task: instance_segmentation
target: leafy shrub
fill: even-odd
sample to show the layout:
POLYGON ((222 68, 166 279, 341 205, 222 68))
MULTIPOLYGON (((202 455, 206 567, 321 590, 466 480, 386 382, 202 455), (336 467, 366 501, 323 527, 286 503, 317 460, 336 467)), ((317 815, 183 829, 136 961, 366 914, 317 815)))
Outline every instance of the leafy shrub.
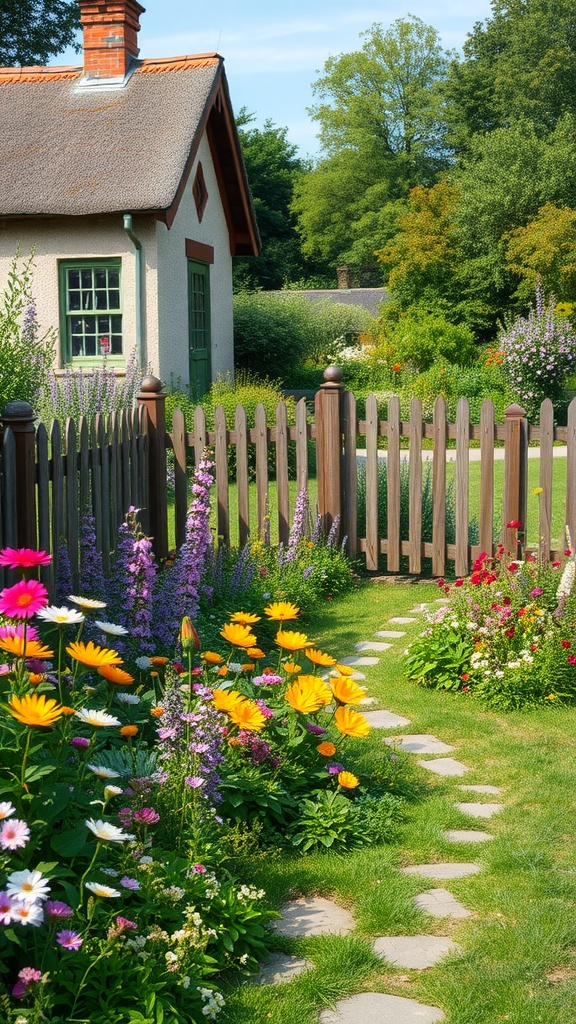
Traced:
POLYGON ((520 317, 501 332, 498 342, 505 355, 504 367, 512 388, 530 416, 537 418, 541 402, 548 396, 555 404, 561 398, 565 380, 576 364, 576 332, 568 320, 561 320, 556 314, 554 297, 550 298, 549 306, 545 308, 542 288, 539 284, 536 291, 536 306, 531 309, 527 317, 520 317))
POLYGON ((367 310, 360 306, 334 302, 327 300, 321 300, 309 303, 310 321, 307 332, 308 337, 306 355, 316 365, 336 362, 340 365, 342 346, 356 347, 354 343, 360 335, 372 331, 376 321, 367 310))
POLYGON ((306 355, 310 331, 310 314, 309 303, 304 297, 290 293, 282 295, 259 292, 240 292, 234 296, 234 341, 236 366, 257 376, 270 371, 279 376, 289 386, 292 371, 306 355))
POLYGON ((293 845, 300 848, 303 853, 310 850, 329 849, 340 851, 362 845, 363 835, 352 805, 348 799, 337 792, 321 792, 313 799, 306 799, 302 801, 300 817, 287 831, 293 845))
POLYGON ((391 344, 398 362, 402 364, 406 362, 420 371, 428 369, 439 356, 450 362, 465 365, 472 362, 476 355, 476 347, 472 331, 464 325, 452 323, 440 313, 431 313, 414 307, 400 319, 391 336, 391 344))
POLYGON ((455 422, 458 402, 461 397, 468 398, 471 422, 478 423, 480 419, 481 409, 483 401, 488 398, 494 402, 495 420, 503 422, 505 410, 512 400, 512 396, 504 374, 500 366, 483 356, 482 361, 470 366, 452 365, 444 359, 440 358, 427 370, 415 377, 410 384, 408 396, 404 387, 401 391, 401 405, 409 406, 409 397, 416 396, 422 400, 423 415, 427 420, 432 418, 436 397, 441 396, 447 400, 447 415, 450 422, 455 422))
POLYGON ((36 409, 42 387, 54 360, 56 340, 55 330, 50 329, 43 332, 38 324, 35 304, 32 295, 32 285, 34 258, 33 253, 21 263, 19 252, 10 265, 6 284, 0 298, 0 411, 7 402, 18 400, 27 401, 36 409))

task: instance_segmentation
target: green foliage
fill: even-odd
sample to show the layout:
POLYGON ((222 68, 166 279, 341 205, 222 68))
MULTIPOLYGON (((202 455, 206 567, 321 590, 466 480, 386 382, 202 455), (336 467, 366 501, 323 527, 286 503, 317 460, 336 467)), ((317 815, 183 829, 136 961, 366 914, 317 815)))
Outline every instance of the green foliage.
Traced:
POLYGON ((234 298, 234 340, 236 365, 241 369, 254 374, 261 374, 264 369, 275 374, 289 385, 291 372, 306 355, 308 342, 309 304, 304 297, 288 292, 282 295, 259 292, 240 292, 234 298))
POLYGON ((412 643, 405 658, 406 670, 408 678, 430 688, 451 690, 460 688, 462 684, 462 676, 469 666, 470 658, 474 650, 473 642, 469 638, 460 636, 457 630, 448 628, 443 623, 426 631, 425 635, 412 643))
POLYGON ((370 313, 360 306, 321 300, 310 304, 310 315, 307 333, 308 338, 306 355, 316 365, 325 366, 339 360, 341 347, 355 342, 360 334, 371 332, 376 324, 370 313))
POLYGON ((364 838, 351 803, 347 798, 335 791, 319 793, 314 799, 306 799, 302 801, 299 818, 287 831, 293 845, 301 848, 302 854, 311 850, 332 849, 339 852, 362 844, 364 838))
POLYGON ((50 58, 59 54, 69 45, 74 45, 76 32, 80 25, 80 13, 77 3, 66 0, 3 0, 0 16, 0 63, 4 66, 30 66, 47 64, 50 58))
POLYGON ((574 258, 576 247, 576 210, 547 203, 538 212, 537 216, 524 227, 515 228, 510 234, 507 250, 508 266, 522 279, 516 293, 524 299, 531 299, 539 282, 546 295, 552 294, 562 302, 570 302, 576 298, 576 266, 574 258))
POLYGON ((473 361, 476 355, 475 341, 471 330, 463 324, 454 324, 440 313, 432 313, 413 307, 400 320, 390 339, 395 355, 400 363, 406 363, 420 371, 428 369, 436 359, 441 358, 453 363, 464 365, 473 361))
POLYGON ((6 402, 17 400, 27 401, 35 408, 54 358, 56 338, 53 330, 42 332, 38 325, 32 291, 34 253, 22 261, 19 254, 14 258, 8 271, 6 284, 0 298, 0 411, 6 402))
POLYGON ((355 817, 366 845, 381 844, 394 841, 397 837, 400 824, 405 818, 405 811, 406 803, 403 797, 386 792, 378 795, 367 794, 358 798, 353 805, 355 817))
POLYGON ((427 370, 417 376, 401 388, 401 403, 404 407, 408 405, 406 392, 421 399, 424 418, 432 419, 435 400, 439 396, 445 397, 447 405, 447 415, 450 422, 455 422, 458 402, 462 396, 469 400, 470 421, 476 423, 480 421, 481 407, 484 400, 489 399, 493 401, 496 422, 504 421, 505 408, 513 401, 513 394, 509 387, 505 374, 500 363, 489 354, 483 354, 479 361, 469 366, 454 365, 440 358, 427 370))

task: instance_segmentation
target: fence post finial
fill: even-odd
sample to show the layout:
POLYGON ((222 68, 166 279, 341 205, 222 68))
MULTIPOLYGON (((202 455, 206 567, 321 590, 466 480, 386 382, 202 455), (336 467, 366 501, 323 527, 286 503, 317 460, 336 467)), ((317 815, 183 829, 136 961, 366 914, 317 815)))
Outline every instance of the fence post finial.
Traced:
POLYGON ((5 404, 0 421, 3 429, 10 428, 14 434, 15 448, 17 539, 17 545, 36 549, 37 545, 35 440, 35 415, 32 407, 27 401, 12 401, 5 404))
POLYGON ((162 383, 159 378, 149 375, 143 379, 140 392, 137 397, 138 403, 146 408, 146 431, 148 439, 149 490, 148 511, 149 531, 153 541, 154 551, 157 558, 165 558, 168 553, 167 502, 166 472, 167 468, 166 453, 166 394, 162 392, 162 383))
POLYGON ((317 459, 318 498, 319 513, 322 519, 324 535, 327 536, 336 518, 341 522, 342 510, 342 418, 343 370, 336 366, 329 366, 324 372, 324 382, 315 396, 317 459))

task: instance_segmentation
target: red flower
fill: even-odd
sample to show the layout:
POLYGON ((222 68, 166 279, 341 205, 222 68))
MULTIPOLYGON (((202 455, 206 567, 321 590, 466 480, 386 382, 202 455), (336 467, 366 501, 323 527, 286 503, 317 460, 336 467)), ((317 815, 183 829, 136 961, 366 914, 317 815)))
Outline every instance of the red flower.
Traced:
POLYGON ((567 557, 569 557, 572 553, 571 549, 565 549, 564 554, 567 557))
POLYGON ((505 635, 510 638, 514 636, 515 635, 515 631, 514 627, 512 627, 505 631, 505 635))
POLYGON ((445 585, 444 588, 443 587, 445 593, 448 594, 450 593, 450 587, 449 585, 445 585))
POLYGON ((469 673, 465 672, 461 675, 461 680, 466 683, 469 677, 469 673))
POLYGON ((511 605, 511 598, 508 596, 506 596, 503 600, 503 605, 507 607, 511 605))
POLYGON ((464 580, 460 578, 456 580, 454 585, 457 587, 463 586, 464 580))
POLYGON ((531 552, 527 552, 524 557, 526 562, 532 563, 536 561, 535 557, 531 552))
POLYGON ((553 561, 552 563, 552 567, 554 568, 558 568, 561 564, 561 562, 559 561, 553 561))
POLYGON ((445 584, 445 582, 444 578, 441 577, 437 579, 437 585, 439 588, 443 588, 445 584))
POLYGON ((568 658, 568 662, 573 665, 576 664, 576 655, 569 655, 568 658))
POLYGON ((508 566, 508 570, 513 573, 517 572, 519 568, 519 564, 515 562, 511 562, 508 566))
POLYGON ((566 649, 570 649, 572 645, 570 641, 566 640, 561 640, 561 646, 566 649))
POLYGON ((519 618, 523 617, 526 613, 526 609, 523 607, 519 609, 517 614, 518 618, 519 618))
POLYGON ((520 520, 510 520, 506 525, 508 529, 520 529, 522 528, 522 524, 520 520))

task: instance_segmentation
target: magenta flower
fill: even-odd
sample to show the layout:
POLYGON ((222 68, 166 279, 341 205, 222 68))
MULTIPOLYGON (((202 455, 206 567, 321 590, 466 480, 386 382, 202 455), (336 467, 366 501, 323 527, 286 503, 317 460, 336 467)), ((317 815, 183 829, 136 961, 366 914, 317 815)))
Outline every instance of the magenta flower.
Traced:
POLYGON ((152 808, 143 808, 135 812, 134 816, 134 820, 147 825, 156 824, 160 819, 160 815, 152 808))
POLYGON ((327 767, 327 771, 328 769, 329 774, 333 775, 338 774, 342 771, 344 771, 344 766, 340 764, 333 764, 327 767))
POLYGON ((116 916, 116 924, 119 932, 126 930, 137 930, 137 924, 134 922, 122 916, 116 916))
POLYGON ((530 594, 531 597, 537 597, 543 594, 543 589, 539 587, 534 587, 536 588, 533 588, 530 594))
POLYGON ((184 779, 187 785, 194 789, 199 788, 203 785, 205 780, 198 776, 189 776, 184 779))
MULTIPOLYGON (((24 624, 16 625, 13 624, 0 626, 0 639, 14 638, 15 637, 22 638, 24 635, 24 624)), ((39 639, 38 631, 34 626, 28 625, 26 629, 26 637, 28 641, 36 640, 39 639)))
POLYGON ((14 850, 25 847, 30 838, 30 830, 26 822, 15 818, 11 818, 4 821, 0 829, 0 847, 4 850, 14 850))
POLYGON ((52 561, 52 556, 43 551, 37 551, 27 548, 20 548, 16 549, 7 547, 0 551, 0 565, 9 567, 14 569, 19 568, 33 568, 42 565, 47 565, 52 561))
POLYGON ((14 898, 4 891, 0 893, 0 924, 7 926, 12 922, 13 918, 12 913, 15 903, 14 898))
POLYGON ((206 872, 206 868, 203 864, 199 863, 196 863, 198 864, 193 865, 193 872, 199 874, 205 874, 206 872))
POLYGON ((326 730, 323 728, 313 723, 307 722, 306 724, 306 728, 312 735, 319 736, 325 734, 326 730))
POLYGON ((57 943, 64 948, 75 951, 79 950, 82 945, 83 941, 82 937, 77 932, 70 930, 64 930, 56 934, 57 943))
POLYGON ((61 918, 67 918, 73 916, 73 908, 62 901, 58 901, 47 901, 44 907, 45 911, 49 916, 61 918))
POLYGON ((88 748, 90 744, 90 740, 84 737, 73 737, 71 740, 71 744, 75 747, 79 749, 84 749, 88 748))
POLYGON ((48 594, 46 588, 36 580, 22 580, 13 586, 4 589, 0 595, 0 613, 9 618, 30 618, 48 603, 48 594))
POLYGON ((30 967, 25 967, 19 971, 18 980, 13 987, 12 994, 17 998, 22 998, 26 992, 29 985, 40 980, 41 976, 41 971, 30 967))

